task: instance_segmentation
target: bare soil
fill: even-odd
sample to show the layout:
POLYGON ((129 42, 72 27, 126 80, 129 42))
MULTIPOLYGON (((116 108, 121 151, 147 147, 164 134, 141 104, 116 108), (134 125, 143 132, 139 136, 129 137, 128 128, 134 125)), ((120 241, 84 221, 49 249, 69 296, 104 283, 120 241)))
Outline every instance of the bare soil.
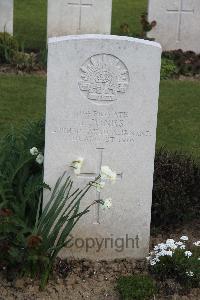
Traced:
MULTIPOLYGON (((143 274, 148 274, 147 267, 145 260, 137 261, 132 259, 122 260, 115 260, 110 262, 102 261, 93 262, 85 260, 76 261, 78 260, 63 261, 58 259, 53 277, 44 291, 39 291, 39 282, 28 279, 16 279, 10 282, 0 275, 0 300, 11 300, 15 299, 24 300, 57 300, 55 299, 83 300, 87 299, 92 300, 119 300, 120 296, 116 289, 116 280, 120 275, 143 274)), ((159 282, 157 284, 159 288, 160 294, 156 295, 152 300, 200 300, 200 289, 194 289, 189 292, 185 292, 183 287, 171 280, 169 280, 163 283, 159 282)), ((169 228, 169 232, 165 231, 159 234, 154 234, 151 238, 151 248, 156 244, 168 238, 173 238, 178 241, 181 235, 189 235, 191 242, 195 241, 199 239, 200 225, 200 219, 190 224, 175 228, 169 228)))

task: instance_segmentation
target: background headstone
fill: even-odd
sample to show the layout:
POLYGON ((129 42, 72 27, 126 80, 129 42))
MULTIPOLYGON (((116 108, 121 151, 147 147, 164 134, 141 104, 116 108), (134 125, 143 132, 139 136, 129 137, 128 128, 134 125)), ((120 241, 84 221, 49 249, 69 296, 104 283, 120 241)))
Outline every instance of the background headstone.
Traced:
POLYGON ((92 33, 101 34, 109 34, 111 30, 112 0, 54 0, 48 0, 48 37, 60 36, 69 35, 92 33))
POLYGON ((79 157, 84 157, 84 163, 81 175, 75 178, 75 182, 82 186, 99 174, 101 165, 107 165, 117 172, 117 180, 115 185, 107 185, 100 195, 93 189, 90 194, 83 202, 83 208, 95 199, 113 198, 113 206, 110 210, 104 211, 98 207, 82 218, 73 233, 74 247, 64 253, 76 257, 87 257, 91 259, 111 259, 123 257, 131 257, 140 258, 147 255, 149 244, 151 209, 154 162, 160 71, 161 47, 157 43, 132 38, 101 35, 84 35, 55 38, 49 39, 47 98, 45 153, 45 182, 53 186, 60 175, 66 170, 70 169, 71 162, 79 157), (85 248, 87 239, 94 244, 89 250, 85 248), (103 241, 102 248, 98 251, 97 242, 103 241), (124 243, 123 249, 119 249, 121 243, 124 243))
POLYGON ((13 0, 0 0, 0 32, 4 32, 5 31, 11 34, 13 34, 13 0))
POLYGON ((200 52, 200 0, 149 0, 149 7, 148 16, 150 22, 154 20, 158 23, 148 34, 148 38, 154 38, 157 42, 161 43, 163 50, 172 50, 181 49, 185 51, 191 50, 197 53, 200 52))

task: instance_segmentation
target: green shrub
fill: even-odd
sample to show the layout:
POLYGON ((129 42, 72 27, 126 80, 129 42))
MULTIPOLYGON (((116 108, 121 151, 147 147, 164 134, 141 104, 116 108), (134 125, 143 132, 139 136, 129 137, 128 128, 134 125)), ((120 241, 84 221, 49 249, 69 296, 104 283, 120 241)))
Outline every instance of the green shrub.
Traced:
POLYGON ((142 38, 146 38, 147 32, 151 31, 157 24, 158 23, 154 20, 150 22, 148 20, 148 15, 146 12, 142 14, 141 17, 142 32, 141 36, 142 38))
POLYGON ((173 60, 165 58, 162 58, 161 73, 161 79, 168 79, 174 77, 177 73, 177 68, 173 60))
POLYGON ((187 235, 180 238, 180 241, 176 242, 172 239, 168 239, 165 243, 161 243, 155 246, 148 259, 150 263, 150 270, 159 280, 174 279, 181 284, 187 289, 193 288, 198 288, 200 285, 200 241, 193 243, 193 247, 189 247, 187 235))
POLYGON ((196 54, 195 52, 191 51, 187 51, 185 52, 180 49, 178 50, 171 51, 165 52, 163 53, 163 57, 167 59, 173 60, 177 68, 177 72, 179 75, 192 76, 196 75, 200 75, 200 54, 196 54))
POLYGON ((27 53, 20 51, 22 52, 17 51, 19 52, 15 52, 12 58, 11 64, 15 66, 17 70, 23 71, 30 72, 37 68, 36 59, 36 54, 32 53, 27 53))
POLYGON ((139 275, 131 275, 133 276, 124 277, 120 277, 117 282, 117 288, 121 296, 122 300, 144 300, 152 298, 155 293, 156 293, 156 289, 153 281, 149 276, 139 275))
POLYGON ((163 226, 167 226, 171 224, 179 224, 190 221, 194 218, 200 218, 200 204, 199 200, 200 190, 200 166, 189 157, 184 156, 179 153, 171 153, 162 149, 156 152, 155 161, 154 183, 153 192, 152 217, 152 225, 156 227, 163 226))
POLYGON ((0 269, 4 271, 8 277, 12 276, 13 279, 16 274, 22 267, 24 260, 26 249, 26 237, 30 234, 31 230, 26 226, 26 224, 15 215, 13 213, 10 209, 0 209, 0 269))
POLYGON ((38 199, 43 187, 43 167, 35 162, 35 158, 30 153, 30 149, 35 146, 43 153, 44 145, 44 122, 37 122, 35 123, 28 123, 20 132, 12 130, 11 133, 0 139, 0 209, 2 208, 11 209, 12 211, 19 219, 24 221, 30 227, 34 225, 38 204, 38 199))
POLYGON ((6 32, 0 32, 0 64, 5 63, 11 63, 12 61, 13 55, 14 55, 16 51, 18 51, 19 46, 17 41, 13 36, 6 32))

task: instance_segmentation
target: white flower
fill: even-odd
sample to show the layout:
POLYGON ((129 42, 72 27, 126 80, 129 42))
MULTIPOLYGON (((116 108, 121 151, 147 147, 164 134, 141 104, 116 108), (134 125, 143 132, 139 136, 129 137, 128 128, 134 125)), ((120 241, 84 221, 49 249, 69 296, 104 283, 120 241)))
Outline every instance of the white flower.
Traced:
POLYGON ((103 201, 105 203, 102 204, 102 208, 105 209, 110 209, 112 206, 112 198, 108 198, 103 201))
POLYGON ((190 277, 194 276, 194 273, 191 271, 185 273, 190 277))
POLYGON ((42 154, 38 154, 36 158, 36 162, 39 164, 42 164, 44 161, 44 156, 42 154))
POLYGON ((200 262, 200 257, 198 259, 200 262))
POLYGON ((189 238, 186 236, 182 236, 180 239, 180 240, 187 241, 188 241, 189 238))
POLYGON ((39 152, 37 148, 35 147, 34 147, 30 149, 30 154, 34 156, 38 155, 39 152))
POLYGON ((200 241, 196 241, 198 242, 194 242, 194 245, 198 247, 200 247, 200 241))
POLYGON ((185 256, 189 258, 190 257, 192 256, 192 252, 190 251, 185 251, 185 256))
POLYGON ((173 252, 169 250, 170 251, 162 250, 159 254, 158 252, 158 256, 171 256, 172 258, 173 252))
POLYGON ((169 247, 164 243, 161 243, 159 244, 158 245, 159 249, 161 250, 165 250, 169 247))
POLYGON ((145 258, 147 259, 145 260, 150 261, 151 257, 152 256, 149 256, 145 258))
POLYGON ((173 250, 177 249, 177 245, 176 245, 174 240, 173 239, 169 239, 166 241, 166 245, 173 250))
POLYGON ((104 187, 105 186, 105 182, 101 181, 102 182, 98 183, 95 184, 97 192, 99 192, 99 194, 104 187))
POLYGON ((177 247, 178 246, 182 246, 182 245, 186 246, 182 243, 184 242, 178 241, 180 242, 176 242, 177 247))
POLYGON ((111 170, 108 166, 102 166, 101 169, 100 175, 102 180, 108 180, 115 181, 116 179, 117 174, 111 170))
POLYGON ((180 248, 181 249, 183 250, 187 247, 185 245, 181 245, 180 248))
POLYGON ((156 265, 156 261, 154 260, 153 260, 150 262, 151 266, 152 266, 156 265))
POLYGON ((81 170, 84 160, 82 157, 80 157, 78 158, 72 162, 72 167, 74 168, 74 172, 76 175, 80 175, 81 170))

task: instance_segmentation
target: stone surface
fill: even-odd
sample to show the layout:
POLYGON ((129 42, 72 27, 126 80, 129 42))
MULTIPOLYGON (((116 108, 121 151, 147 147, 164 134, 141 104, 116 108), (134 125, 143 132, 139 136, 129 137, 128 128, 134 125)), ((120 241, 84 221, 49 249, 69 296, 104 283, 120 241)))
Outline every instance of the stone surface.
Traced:
POLYGON ((11 34, 13 34, 13 0, 0 0, 0 32, 4 32, 5 31, 11 34))
MULTIPOLYGON (((158 96, 159 92, 160 65, 161 47, 157 43, 132 38, 101 35, 84 35, 49 39, 46 127, 45 156, 45 182, 53 186, 60 175, 65 171, 74 172, 70 167, 72 161, 80 157, 85 158, 81 174, 74 179, 75 184, 83 186, 98 175, 101 165, 108 165, 118 173, 116 185, 106 185, 100 195, 93 189, 88 196, 82 203, 83 208, 94 200, 110 197, 113 199, 113 207, 109 210, 103 211, 101 207, 93 207, 88 215, 84 216, 72 233, 73 239, 69 248, 60 256, 86 257, 92 259, 110 259, 126 257, 143 258, 148 253, 150 224, 156 130, 158 96)), ((48 198, 45 194, 45 203, 48 198)))
POLYGON ((161 43, 163 50, 170 50, 181 49, 185 51, 191 50, 196 52, 196 54, 200 52, 200 0, 149 0, 149 22, 155 20, 157 24, 148 34, 148 38, 154 38, 157 42, 161 43))
POLYGON ((52 0, 48 0, 48 37, 82 34, 109 34, 111 29, 112 0, 57 0, 59 1, 52 0))

